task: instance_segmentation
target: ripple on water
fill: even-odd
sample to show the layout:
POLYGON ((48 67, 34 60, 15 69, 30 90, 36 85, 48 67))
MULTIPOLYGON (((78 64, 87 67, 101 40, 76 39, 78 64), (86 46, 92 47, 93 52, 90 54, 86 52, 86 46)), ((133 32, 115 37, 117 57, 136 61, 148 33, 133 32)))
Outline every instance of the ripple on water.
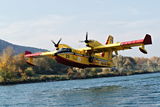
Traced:
POLYGON ((43 83, 27 84, 16 85, 10 86, 0 86, 0 106, 4 106, 9 107, 11 106, 16 107, 26 107, 30 106, 34 107, 38 106, 39 107, 51 107, 49 106, 58 107, 117 107, 131 106, 135 107, 139 106, 144 107, 156 106, 158 107, 160 104, 160 73, 155 73, 157 74, 148 74, 118 77, 102 78, 95 79, 79 80, 63 81, 43 83))

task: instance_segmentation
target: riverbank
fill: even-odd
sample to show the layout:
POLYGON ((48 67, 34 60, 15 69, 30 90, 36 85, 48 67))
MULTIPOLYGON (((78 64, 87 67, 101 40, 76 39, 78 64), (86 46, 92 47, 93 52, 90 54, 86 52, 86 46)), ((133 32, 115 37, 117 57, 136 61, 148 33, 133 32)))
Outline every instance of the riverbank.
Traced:
POLYGON ((106 74, 100 73, 96 75, 92 75, 84 77, 73 77, 71 78, 67 75, 40 75, 33 77, 29 77, 25 79, 19 79, 9 80, 2 82, 0 82, 0 85, 11 85, 22 84, 31 83, 46 82, 62 81, 69 80, 85 79, 99 78, 108 77, 124 76, 137 75, 144 74, 155 73, 159 73, 160 71, 148 71, 140 72, 136 71, 138 72, 131 72, 121 73, 121 74, 117 72, 109 72, 106 74))

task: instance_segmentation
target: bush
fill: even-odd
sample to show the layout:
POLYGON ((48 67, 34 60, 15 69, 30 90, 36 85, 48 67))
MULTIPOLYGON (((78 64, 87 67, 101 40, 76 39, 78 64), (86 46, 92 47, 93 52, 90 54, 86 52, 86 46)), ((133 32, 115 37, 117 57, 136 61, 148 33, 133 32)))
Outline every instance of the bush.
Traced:
POLYGON ((34 63, 37 65, 32 69, 36 71, 36 73, 41 74, 66 74, 67 72, 66 71, 68 67, 64 65, 60 64, 57 63, 54 59, 47 57, 43 57, 41 58, 35 59, 34 63))
POLYGON ((24 72, 25 72, 27 76, 34 76, 35 74, 35 72, 34 72, 32 67, 27 67, 29 68, 26 68, 24 72))

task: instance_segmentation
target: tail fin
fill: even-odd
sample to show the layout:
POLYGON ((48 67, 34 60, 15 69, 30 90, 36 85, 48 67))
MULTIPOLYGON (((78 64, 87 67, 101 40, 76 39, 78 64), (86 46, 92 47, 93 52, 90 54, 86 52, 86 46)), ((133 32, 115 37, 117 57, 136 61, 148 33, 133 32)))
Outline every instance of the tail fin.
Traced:
POLYGON ((147 34, 146 35, 143 42, 145 45, 153 44, 152 43, 151 35, 147 34))
MULTIPOLYGON (((108 52, 103 52, 102 55, 103 58, 104 56, 107 60, 111 60, 112 58, 112 53, 114 52, 110 51, 106 51, 108 52)), ((106 45, 109 44, 113 44, 113 36, 109 35, 107 41, 106 40, 106 45)))
POLYGON ((25 51, 25 55, 31 54, 33 53, 29 51, 25 51))
POLYGON ((112 44, 113 42, 113 38, 110 34, 106 42, 106 44, 112 44))
POLYGON ((146 50, 144 45, 147 45, 152 44, 152 40, 151 35, 147 34, 146 35, 144 39, 143 38, 143 43, 142 47, 139 47, 139 49, 142 53, 147 54, 147 50, 146 50))

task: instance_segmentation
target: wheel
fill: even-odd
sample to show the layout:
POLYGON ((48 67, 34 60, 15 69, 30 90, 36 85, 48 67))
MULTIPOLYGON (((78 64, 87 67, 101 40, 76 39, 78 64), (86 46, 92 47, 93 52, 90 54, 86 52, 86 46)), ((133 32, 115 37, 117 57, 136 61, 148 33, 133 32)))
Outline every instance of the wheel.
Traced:
POLYGON ((92 63, 94 58, 95 57, 91 57, 91 55, 88 59, 89 62, 92 63))

